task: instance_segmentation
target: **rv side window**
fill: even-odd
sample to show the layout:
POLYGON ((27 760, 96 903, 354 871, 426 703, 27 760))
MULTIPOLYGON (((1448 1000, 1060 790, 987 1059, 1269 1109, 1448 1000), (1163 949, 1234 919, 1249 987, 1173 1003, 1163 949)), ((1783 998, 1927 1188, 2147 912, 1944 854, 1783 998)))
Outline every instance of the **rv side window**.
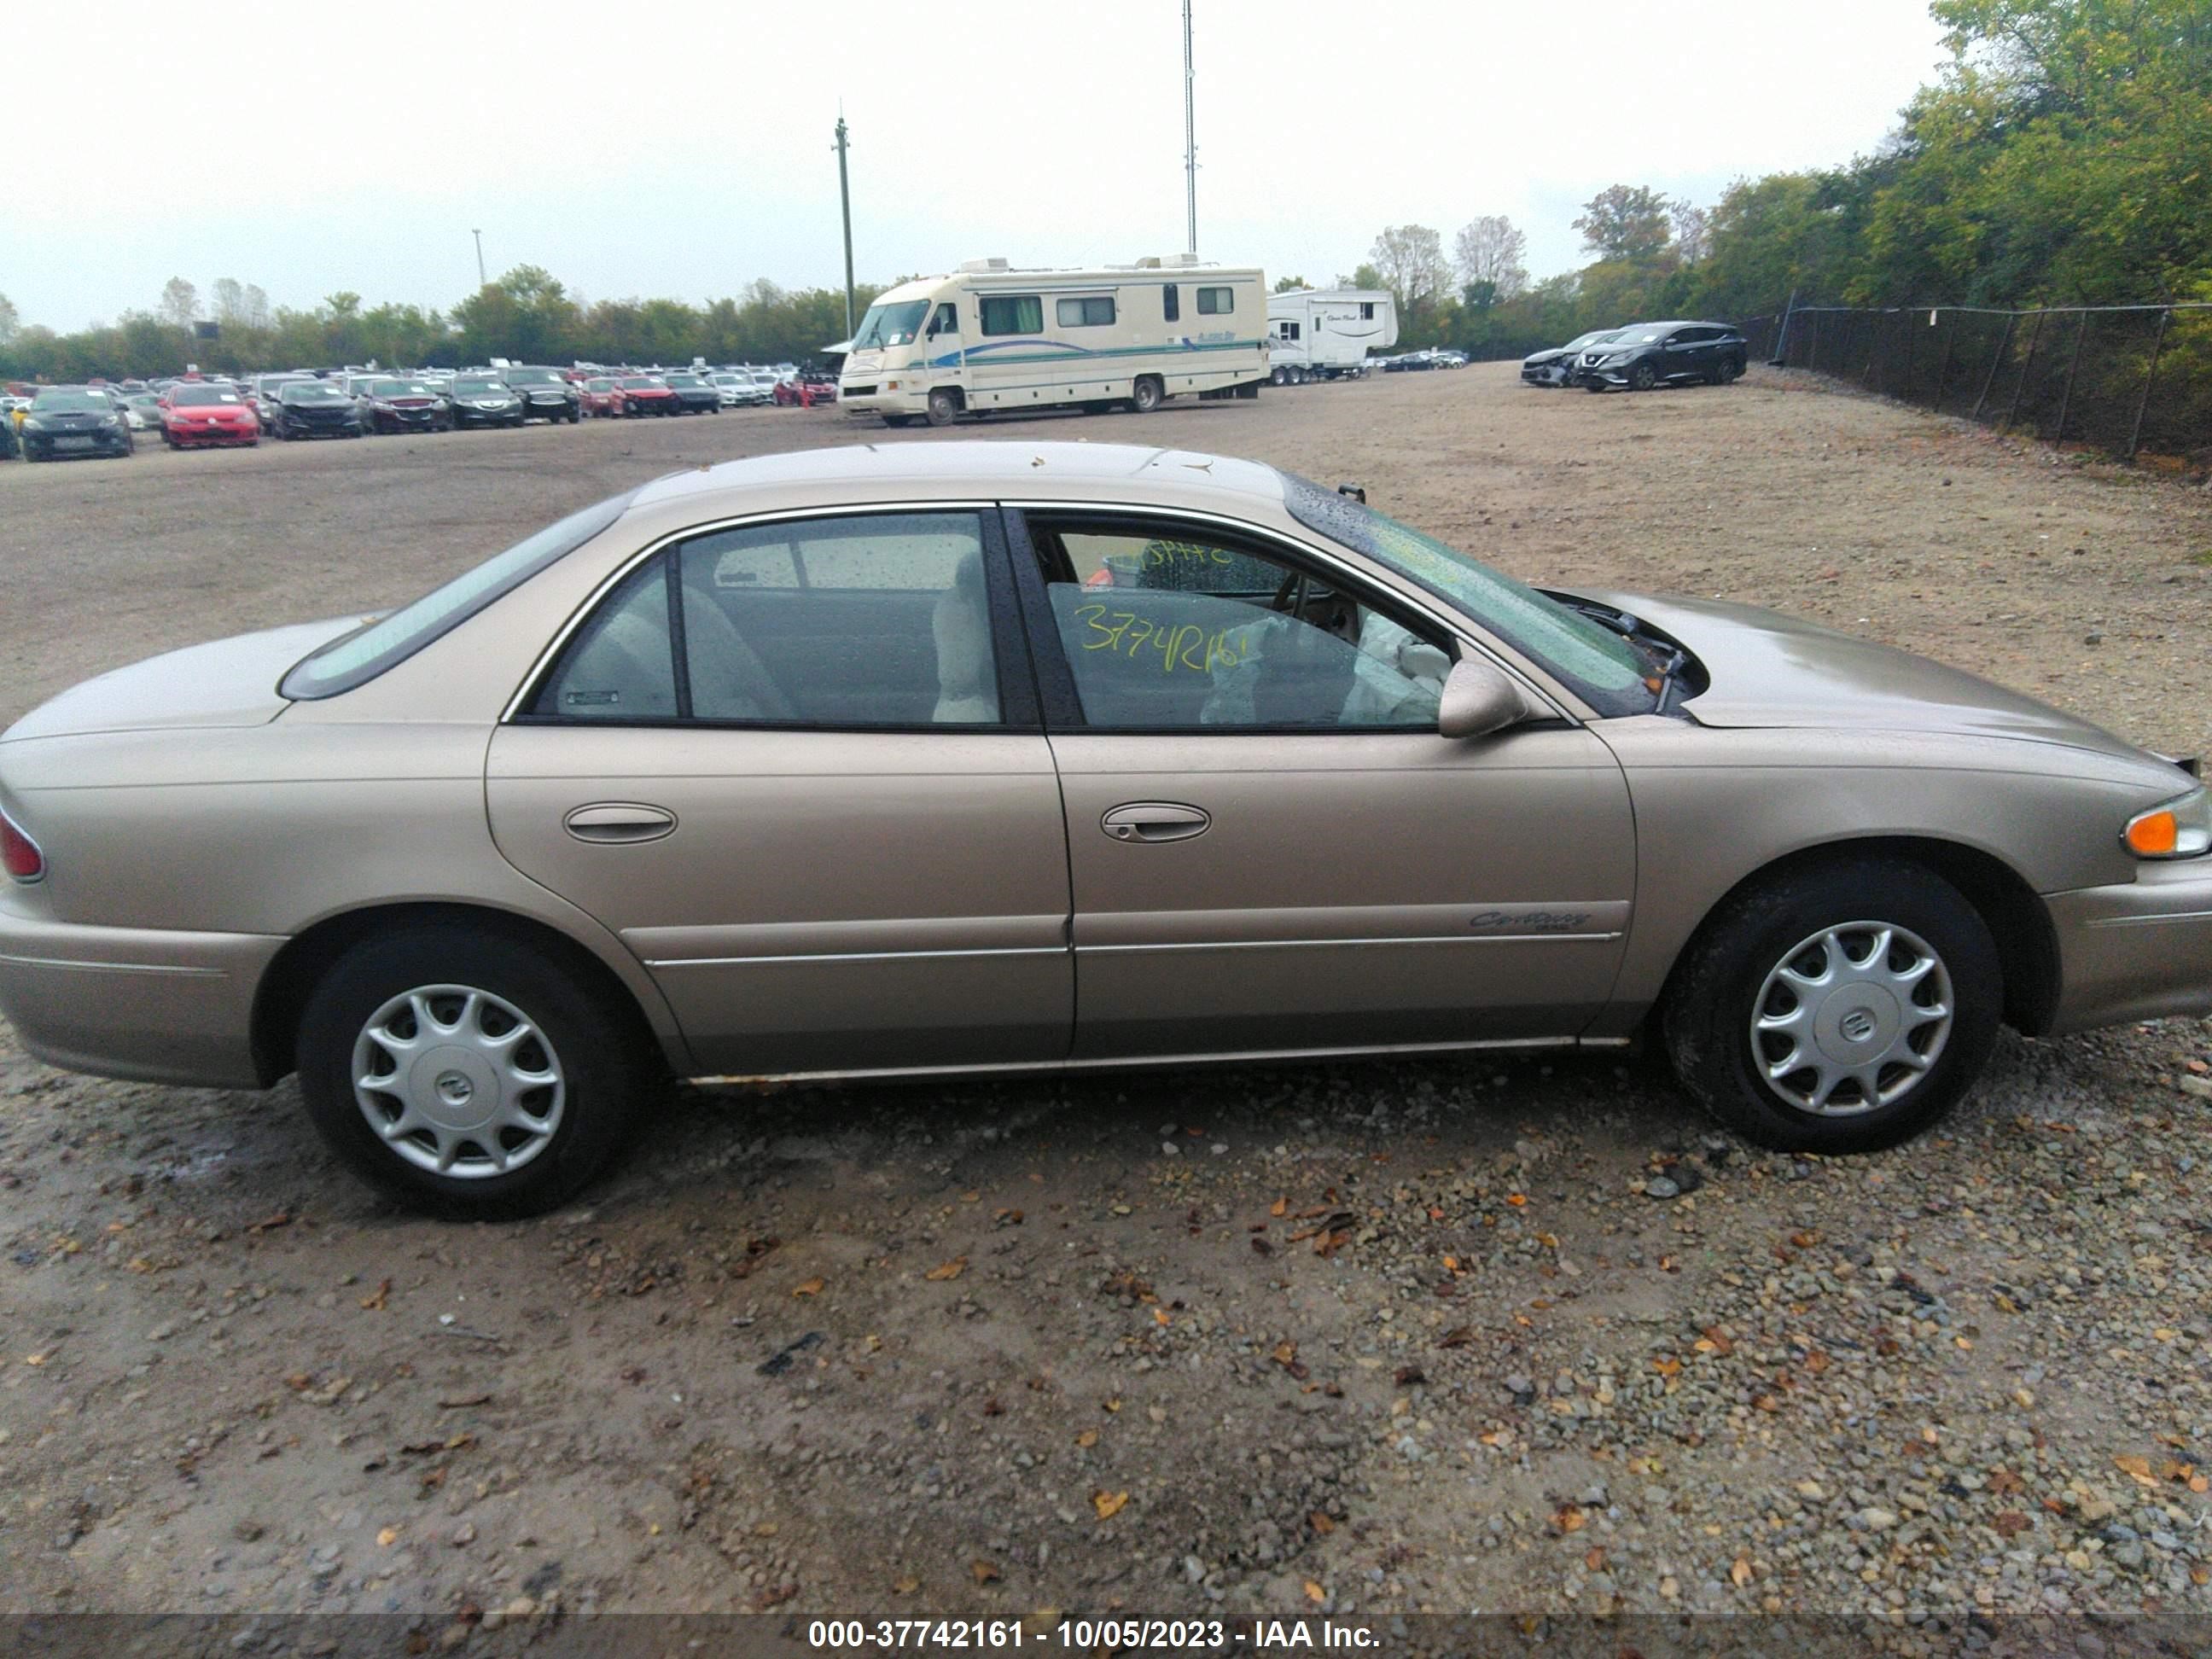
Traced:
POLYGON ((938 307, 929 331, 933 335, 957 335, 959 331, 957 307, 953 302, 942 302, 938 307))
POLYGON ((1042 299, 1041 295, 986 295, 980 300, 981 331, 986 336, 1035 334, 1042 331, 1042 299))
POLYGON ((1296 340, 1302 338, 1302 325, 1298 321, 1293 320, 1286 323, 1287 337, 1296 340))
POLYGON ((1171 322, 1180 320, 1179 285, 1167 284, 1162 289, 1164 320, 1171 322))
POLYGON ((1233 310, 1233 290, 1226 286, 1206 286, 1197 289, 1197 309, 1200 314, 1230 314, 1233 310))
POLYGON ((1102 326, 1113 325, 1115 320, 1115 301, 1111 296, 1060 298, 1056 302, 1057 324, 1062 327, 1102 326))
POLYGON ((1360 306, 1360 315, 1362 320, 1372 320, 1374 316, 1374 302, 1362 302, 1360 306))

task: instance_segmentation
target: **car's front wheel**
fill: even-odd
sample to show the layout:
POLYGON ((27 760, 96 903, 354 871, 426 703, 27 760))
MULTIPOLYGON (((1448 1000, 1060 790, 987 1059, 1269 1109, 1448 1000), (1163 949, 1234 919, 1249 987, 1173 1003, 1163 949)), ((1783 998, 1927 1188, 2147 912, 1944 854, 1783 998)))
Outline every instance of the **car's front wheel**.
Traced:
POLYGON ((325 1143, 359 1176, 409 1205, 469 1219, 535 1214, 564 1201, 607 1164, 623 1145, 661 1074, 647 1043, 592 988, 542 951, 503 936, 441 923, 402 927, 362 941, 337 961, 312 994, 302 1016, 296 1054, 304 1102, 325 1143))
POLYGON ((1657 371, 1649 362, 1638 363, 1632 368, 1628 377, 1631 389, 1637 392, 1648 392, 1655 387, 1658 380, 1657 371))
POLYGON ((1868 859, 1790 874, 1727 900, 1686 953, 1669 989, 1662 1022, 1668 1052, 1685 1087, 1721 1121, 1757 1143, 1780 1150, 1822 1153, 1873 1152, 1911 1138, 1937 1121, 1974 1082, 1993 1045, 2004 999, 2002 965, 1987 924, 1958 889, 1923 866, 1868 859))

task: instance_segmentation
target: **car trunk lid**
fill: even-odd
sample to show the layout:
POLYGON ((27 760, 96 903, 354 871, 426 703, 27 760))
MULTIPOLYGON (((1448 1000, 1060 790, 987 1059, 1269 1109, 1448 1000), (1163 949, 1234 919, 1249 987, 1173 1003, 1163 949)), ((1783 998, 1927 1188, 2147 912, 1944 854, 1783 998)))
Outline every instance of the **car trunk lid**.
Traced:
POLYGON ((265 724, 289 705, 276 689, 285 672, 312 651, 359 628, 366 618, 351 616, 245 635, 173 651, 114 670, 77 685, 40 705, 0 734, 0 741, 154 728, 246 726, 265 724))

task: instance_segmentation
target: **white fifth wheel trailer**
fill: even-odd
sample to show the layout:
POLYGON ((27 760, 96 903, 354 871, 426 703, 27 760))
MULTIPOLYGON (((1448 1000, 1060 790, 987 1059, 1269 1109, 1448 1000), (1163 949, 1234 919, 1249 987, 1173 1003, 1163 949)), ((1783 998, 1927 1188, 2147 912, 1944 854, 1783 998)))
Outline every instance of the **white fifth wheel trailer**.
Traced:
POLYGON ((1311 379, 1331 379, 1364 374, 1369 353, 1387 350, 1399 337, 1394 297, 1388 290, 1344 289, 1321 290, 1301 289, 1272 295, 1268 301, 1272 383, 1278 385, 1297 384, 1311 379))
POLYGON ((1258 268, 1223 267, 1178 256, 1093 270, 1020 270, 999 258, 968 262, 953 274, 902 283, 877 297, 854 337, 840 376, 839 399, 849 414, 878 416, 889 424, 948 424, 963 414, 1077 405, 1095 410, 1125 405, 1145 413, 1177 393, 1213 398, 1255 395, 1268 373, 1265 278, 1258 268))

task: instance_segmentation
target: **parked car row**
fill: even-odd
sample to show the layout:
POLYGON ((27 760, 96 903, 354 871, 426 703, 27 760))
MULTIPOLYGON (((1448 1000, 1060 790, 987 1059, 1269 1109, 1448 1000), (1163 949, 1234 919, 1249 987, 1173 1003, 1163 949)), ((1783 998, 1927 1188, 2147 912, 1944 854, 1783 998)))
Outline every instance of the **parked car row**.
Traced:
POLYGON ((1385 373, 1415 372, 1464 368, 1469 360, 1466 354, 1451 349, 1431 348, 1391 356, 1370 358, 1367 368, 1379 368, 1385 373))
POLYGON ((1614 389, 1647 392, 1662 385, 1698 383, 1726 386, 1742 375, 1747 364, 1747 343, 1731 325, 1708 321, 1670 320, 1638 323, 1583 333, 1563 346, 1532 354, 1522 361, 1521 377, 1525 385, 1553 389, 1578 385, 1593 393, 1614 389))
POLYGON ((240 379, 181 379, 40 387, 0 398, 0 459, 54 459, 76 455, 126 456, 134 453, 136 433, 155 433, 170 447, 253 447, 264 436, 290 440, 521 426, 532 420, 574 423, 585 417, 714 414, 728 408, 810 404, 836 400, 835 377, 793 365, 661 370, 572 368, 504 364, 462 370, 297 370, 240 379))

